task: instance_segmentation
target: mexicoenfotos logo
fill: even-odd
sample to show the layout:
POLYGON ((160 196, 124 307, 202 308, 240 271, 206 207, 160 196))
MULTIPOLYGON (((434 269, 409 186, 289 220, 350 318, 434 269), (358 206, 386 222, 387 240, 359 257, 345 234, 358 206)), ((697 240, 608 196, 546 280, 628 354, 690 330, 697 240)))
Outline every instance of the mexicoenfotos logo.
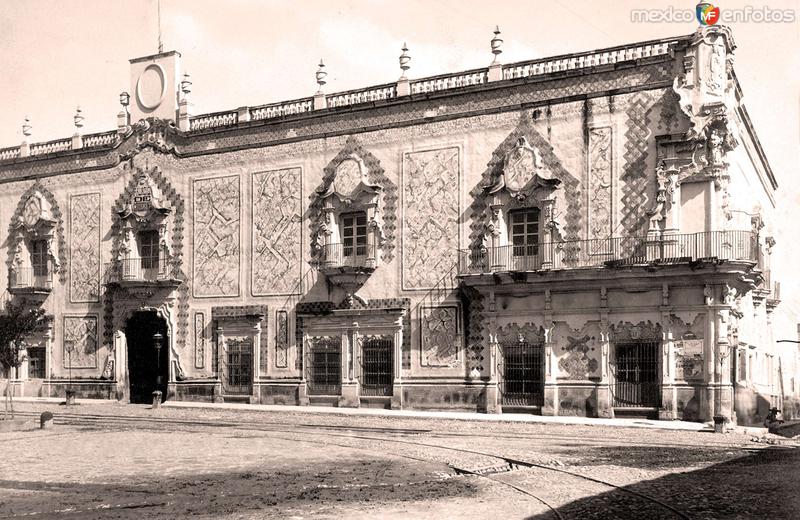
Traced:
POLYGON ((754 6, 748 5, 738 8, 727 8, 723 10, 706 1, 702 1, 696 5, 695 10, 685 7, 678 7, 670 5, 664 8, 650 9, 631 9, 631 19, 632 23, 687 23, 696 22, 703 26, 710 26, 718 24, 747 23, 795 23, 798 18, 794 9, 775 9, 766 5, 754 6))
POLYGON ((696 5, 696 18, 701 25, 708 26, 713 25, 719 21, 720 17, 720 8, 708 3, 703 2, 696 5))

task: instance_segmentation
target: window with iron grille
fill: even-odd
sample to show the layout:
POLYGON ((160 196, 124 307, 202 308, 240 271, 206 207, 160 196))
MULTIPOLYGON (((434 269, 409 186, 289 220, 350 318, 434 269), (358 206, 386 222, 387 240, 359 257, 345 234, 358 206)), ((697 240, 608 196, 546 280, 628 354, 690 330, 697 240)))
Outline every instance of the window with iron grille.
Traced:
POLYGON ((34 240, 31 244, 31 260, 34 276, 46 276, 48 271, 48 263, 47 240, 34 240))
POLYGON ((512 248, 513 256, 533 256, 538 253, 539 231, 539 208, 529 208, 521 210, 514 210, 509 213, 509 237, 512 248))
POLYGON ((367 337, 363 340, 361 356, 362 361, 361 394, 367 396, 391 396, 393 392, 394 364, 394 339, 390 336, 367 337))
POLYGON ((315 395, 339 395, 341 391, 341 337, 326 337, 316 339, 310 350, 308 392, 315 395))
POLYGON ((367 232, 367 222, 366 213, 362 212, 341 215, 341 231, 343 247, 343 254, 345 257, 358 256, 366 256, 367 232))
POLYGON ((28 348, 28 377, 31 378, 42 379, 46 378, 46 367, 45 363, 46 359, 46 348, 35 347, 33 348, 28 348))
POLYGON ((159 231, 149 230, 147 231, 143 231, 138 234, 139 255, 141 259, 143 269, 152 269, 158 267, 159 255, 159 231))

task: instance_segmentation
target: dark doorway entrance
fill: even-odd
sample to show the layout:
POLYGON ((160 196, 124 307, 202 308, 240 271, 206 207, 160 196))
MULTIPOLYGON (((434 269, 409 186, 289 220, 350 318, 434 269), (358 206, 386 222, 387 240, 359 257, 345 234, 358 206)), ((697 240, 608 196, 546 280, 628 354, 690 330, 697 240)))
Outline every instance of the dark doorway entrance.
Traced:
POLYGON ((502 379, 500 383, 501 402, 504 407, 541 407, 544 402, 544 354, 542 345, 525 342, 515 342, 510 344, 502 345, 502 379))
POLYGON ((165 320, 159 317, 155 311, 142 311, 136 313, 128 320, 125 331, 127 339, 128 363, 128 371, 130 383, 130 403, 152 403, 152 392, 159 389, 162 393, 162 400, 166 400, 168 379, 168 358, 169 342, 167 326, 165 320), (160 333, 162 337, 160 352, 155 348, 154 337, 155 333, 160 333))
POLYGON ((616 362, 616 379, 614 387, 614 407, 645 407, 652 408, 661 406, 661 385, 659 379, 659 358, 660 342, 633 342, 615 344, 616 362))

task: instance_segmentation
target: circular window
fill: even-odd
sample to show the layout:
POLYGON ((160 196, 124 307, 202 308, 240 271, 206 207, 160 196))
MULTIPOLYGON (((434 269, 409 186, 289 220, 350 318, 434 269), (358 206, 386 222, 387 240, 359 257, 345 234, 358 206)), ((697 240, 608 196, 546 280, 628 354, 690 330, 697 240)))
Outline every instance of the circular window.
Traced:
POLYGON ((145 109, 152 110, 158 107, 164 96, 166 88, 165 73, 161 66, 157 64, 151 64, 144 69, 137 82, 136 93, 138 103, 145 109))

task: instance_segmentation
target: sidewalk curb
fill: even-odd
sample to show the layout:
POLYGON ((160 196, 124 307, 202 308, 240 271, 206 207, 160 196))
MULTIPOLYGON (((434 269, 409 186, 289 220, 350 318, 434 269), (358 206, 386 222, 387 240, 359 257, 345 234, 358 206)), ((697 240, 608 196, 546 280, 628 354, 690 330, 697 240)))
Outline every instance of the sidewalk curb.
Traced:
MULTIPOLYGON (((677 431, 712 432, 714 427, 707 423, 698 423, 682 421, 658 421, 643 419, 617 419, 589 418, 577 416, 543 416, 527 414, 485 414, 474 412, 410 410, 391 410, 368 408, 349 408, 229 403, 209 403, 186 401, 166 401, 161 408, 215 409, 216 410, 274 412, 327 415, 360 416, 454 420, 475 422, 555 424, 563 425, 602 426, 629 428, 655 429, 677 431)), ((14 400, 18 402, 58 404, 64 401, 60 398, 32 397, 19 397, 14 400)), ((128 405, 122 401, 103 399, 77 399, 76 404, 128 405)), ((760 434, 767 432, 765 428, 743 427, 735 427, 735 433, 760 434)))

